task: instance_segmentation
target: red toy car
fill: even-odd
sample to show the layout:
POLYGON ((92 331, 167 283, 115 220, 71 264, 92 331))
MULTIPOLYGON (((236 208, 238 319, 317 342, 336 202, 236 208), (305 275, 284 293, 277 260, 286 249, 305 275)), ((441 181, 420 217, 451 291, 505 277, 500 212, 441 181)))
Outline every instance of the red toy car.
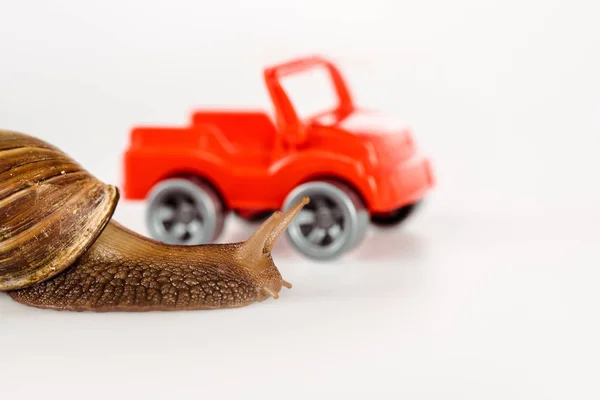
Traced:
POLYGON ((288 237, 297 250, 308 257, 322 260, 336 258, 361 242, 370 221, 379 224, 397 224, 404 220, 432 187, 434 180, 429 160, 417 151, 410 129, 373 112, 357 108, 339 71, 332 63, 318 56, 314 56, 291 61, 264 69, 264 78, 275 109, 275 122, 263 111, 226 111, 216 110, 194 111, 189 125, 182 127, 136 127, 131 131, 129 147, 125 153, 124 197, 133 200, 148 199, 147 224, 150 235, 155 239, 170 243, 189 244, 210 243, 219 237, 227 211, 235 211, 246 219, 259 218, 275 210, 286 209, 304 195, 312 200, 287 230, 288 237), (307 118, 299 117, 281 82, 284 77, 314 69, 324 68, 333 85, 338 100, 337 106, 307 118))

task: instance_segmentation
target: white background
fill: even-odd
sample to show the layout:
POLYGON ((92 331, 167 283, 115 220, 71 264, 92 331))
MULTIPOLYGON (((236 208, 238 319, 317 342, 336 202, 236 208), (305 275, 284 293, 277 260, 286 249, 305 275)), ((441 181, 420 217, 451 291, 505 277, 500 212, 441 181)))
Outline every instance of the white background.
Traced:
MULTIPOLYGON (((319 264, 302 259, 283 239, 273 255, 285 278, 295 286, 279 298, 237 310, 136 314, 61 313, 28 308, 0 295, 0 397, 10 399, 196 398, 318 398, 339 394, 398 399, 597 399, 600 356, 598 310, 600 192, 598 183, 600 135, 600 10, 595 1, 521 0, 328 1, 324 0, 152 1, 52 1, 0 0, 0 127, 33 134, 62 148, 105 182, 121 184, 121 157, 131 127, 138 124, 184 125, 191 110, 203 107, 253 107, 271 111, 260 70, 268 64, 315 52, 330 57, 342 68, 359 103, 406 120, 413 126, 417 140, 433 160, 439 184, 423 208, 404 228, 393 231, 372 230, 361 247, 336 263, 319 264)), ((143 205, 121 202, 115 218, 143 233, 143 205)), ((229 219, 223 240, 243 240, 254 227, 229 219)))

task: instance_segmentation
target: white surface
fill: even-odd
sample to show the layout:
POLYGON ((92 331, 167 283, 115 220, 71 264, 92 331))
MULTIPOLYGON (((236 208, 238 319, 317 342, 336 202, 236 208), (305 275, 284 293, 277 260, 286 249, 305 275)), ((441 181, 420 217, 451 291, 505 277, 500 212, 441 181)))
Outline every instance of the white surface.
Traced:
MULTIPOLYGON (((152 1, 55 2, 3 0, 0 4, 0 123, 2 127, 31 133, 60 146, 106 182, 120 183, 120 156, 131 126, 142 123, 183 124, 192 108, 206 106, 270 107, 260 76, 264 64, 315 51, 331 56, 343 69, 360 103, 403 118, 414 127, 418 141, 434 160, 440 184, 426 206, 404 229, 396 232, 371 231, 362 247, 338 263, 316 264, 302 259, 282 240, 273 255, 285 278, 295 285, 278 299, 236 310, 180 313, 100 314, 59 313, 23 307, 0 295, 0 397, 9 399, 58 398, 302 398, 361 393, 363 398, 456 399, 592 399, 600 396, 597 386, 600 326, 598 319, 600 192, 598 181, 600 58, 597 2, 575 1, 353 1, 152 1)), ((130 227, 142 229, 141 205, 122 203, 116 217, 130 227)), ((245 238, 252 228, 230 219, 224 239, 245 238)))

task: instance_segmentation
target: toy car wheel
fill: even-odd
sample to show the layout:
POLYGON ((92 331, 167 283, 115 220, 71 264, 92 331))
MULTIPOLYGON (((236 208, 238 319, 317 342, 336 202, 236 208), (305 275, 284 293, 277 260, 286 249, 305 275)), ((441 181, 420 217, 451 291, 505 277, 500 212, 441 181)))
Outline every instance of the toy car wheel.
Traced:
POLYGON ((368 226, 369 218, 366 208, 357 193, 348 186, 338 182, 322 181, 316 181, 303 184, 292 191, 285 200, 283 209, 287 210, 299 201, 303 196, 308 196, 310 201, 289 226, 286 233, 293 246, 301 253, 310 258, 318 260, 330 260, 339 257, 360 243, 364 237, 368 226))
POLYGON ((216 240, 223 230, 225 214, 223 204, 214 189, 205 183, 183 178, 167 179, 156 185, 150 194, 146 217, 148 229, 151 237, 164 243, 191 245, 210 243, 216 240))
POLYGON ((396 226, 400 224, 406 220, 414 213, 420 202, 416 202, 399 208, 389 213, 381 214, 372 214, 371 220, 374 224, 379 226, 386 227, 396 226))

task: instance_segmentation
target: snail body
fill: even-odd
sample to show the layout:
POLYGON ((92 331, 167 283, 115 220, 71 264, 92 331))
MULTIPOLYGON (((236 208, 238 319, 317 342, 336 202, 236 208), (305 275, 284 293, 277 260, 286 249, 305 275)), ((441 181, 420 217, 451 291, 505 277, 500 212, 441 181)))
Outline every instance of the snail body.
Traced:
POLYGON ((240 307, 272 297, 277 298, 282 287, 292 287, 281 276, 271 257, 271 250, 289 224, 307 202, 305 198, 284 214, 276 212, 244 242, 190 246, 165 244, 139 235, 111 219, 119 199, 119 189, 101 182, 56 148, 34 137, 11 131, 0 131, 0 291, 6 291, 14 300, 33 307, 76 311, 171 311, 240 307))

